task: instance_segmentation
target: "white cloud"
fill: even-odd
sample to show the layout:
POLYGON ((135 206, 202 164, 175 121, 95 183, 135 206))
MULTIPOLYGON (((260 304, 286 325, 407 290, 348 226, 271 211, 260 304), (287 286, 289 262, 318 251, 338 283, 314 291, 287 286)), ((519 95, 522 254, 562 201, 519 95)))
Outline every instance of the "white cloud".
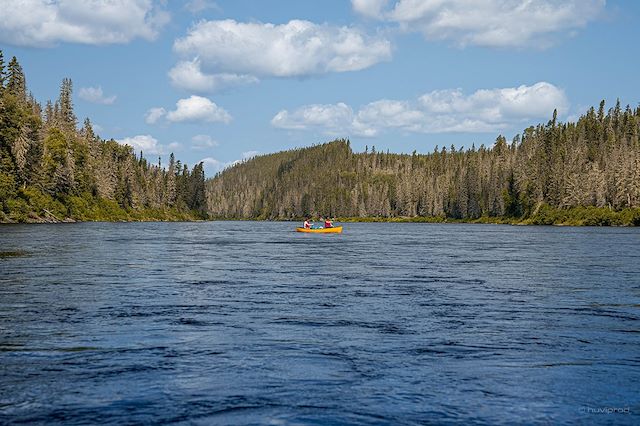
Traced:
MULTIPOLYGON (((221 20, 217 21, 202 21, 194 25, 185 37, 175 40, 174 50, 184 57, 197 58, 189 70, 200 85, 208 86, 210 84, 198 74, 226 74, 248 75, 256 77, 296 77, 322 74, 332 72, 356 71, 367 68, 379 62, 389 60, 391 56, 391 45, 389 41, 380 37, 368 36, 356 28, 314 24, 308 21, 295 20, 279 25, 259 22, 243 23, 232 20, 221 20)), ((187 66, 183 63, 176 66, 176 76, 184 71, 187 66)))
POLYGON ((0 42, 20 46, 49 47, 61 42, 99 45, 103 44, 126 43, 137 38, 152 40, 156 38, 160 29, 169 21, 169 14, 155 5, 152 0, 23 0, 3 0, 1 8, 0 29, 0 42))
POLYGON ((516 88, 511 88, 480 90, 466 97, 460 89, 431 92, 420 97, 419 102, 427 113, 437 115, 462 116, 475 119, 487 123, 495 123, 519 121, 524 121, 549 116, 553 110, 557 108, 561 114, 567 111, 569 104, 564 91, 547 82, 540 82, 530 86, 522 85, 516 88))
POLYGON ((188 98, 178 100, 176 103, 176 109, 172 111, 168 111, 161 107, 150 108, 145 115, 145 122, 149 124, 154 124, 163 118, 170 122, 217 122, 228 123, 232 120, 232 116, 224 109, 208 99, 200 96, 193 95, 188 98))
POLYGON ((158 120, 166 115, 166 111, 164 108, 160 107, 155 107, 150 109, 149 109, 145 115, 145 122, 148 124, 155 124, 158 120))
POLYGON ((352 0, 352 5, 354 10, 358 13, 367 17, 374 18, 380 18, 382 14, 382 11, 388 2, 388 0, 352 0))
POLYGON ((217 173, 222 171, 227 168, 231 167, 245 160, 249 160, 259 154, 259 151, 246 151, 241 154, 241 159, 237 160, 231 161, 226 162, 218 160, 212 157, 207 157, 200 160, 204 165, 206 173, 209 176, 215 175, 217 173))
POLYGON ((516 0, 486 0, 482 1, 470 0, 396 0, 392 2, 377 0, 352 0, 353 9, 364 16, 377 18, 399 24, 403 30, 422 32, 428 40, 448 40, 462 46, 473 45, 496 47, 514 47, 529 46, 546 47, 551 44, 553 35, 570 32, 583 27, 600 15, 607 0, 567 0, 563 1, 547 0, 526 1, 516 0))
POLYGON ((259 81, 256 77, 244 74, 223 73, 211 74, 207 74, 202 72, 199 58, 196 58, 191 61, 182 61, 175 65, 168 73, 173 85, 180 88, 194 92, 201 93, 211 93, 229 87, 254 83, 259 81))
POLYGON ((207 157, 200 160, 203 164, 207 175, 211 176, 221 171, 238 163, 238 161, 224 162, 216 159, 212 157, 207 157))
POLYGON ((559 114, 563 114, 568 110, 569 102, 563 90, 549 83, 540 82, 530 86, 523 85, 515 88, 483 89, 466 96, 460 89, 435 91, 428 93, 413 101, 401 100, 379 100, 363 106, 356 112, 343 102, 333 105, 306 105, 292 112, 283 109, 272 118, 271 124, 277 128, 299 130, 318 130, 329 135, 339 134, 372 137, 385 130, 394 129, 405 132, 428 133, 469 132, 493 132, 538 119, 549 117, 554 109, 558 109, 559 114))
POLYGON ((327 133, 336 134, 341 132, 350 126, 353 121, 353 111, 349 106, 344 103, 339 103, 334 105, 318 104, 308 105, 298 109, 291 113, 286 110, 282 110, 275 115, 271 121, 271 123, 274 127, 286 129, 301 130, 316 127, 322 127, 327 133))
POLYGON ((215 140, 210 136, 201 134, 202 135, 196 135, 192 137, 193 146, 195 149, 202 150, 215 147, 219 145, 219 142, 215 140))
POLYGON ((229 123, 233 117, 225 110, 217 105, 209 99, 199 96, 193 95, 188 98, 178 100, 176 104, 176 109, 166 113, 166 119, 171 122, 218 122, 229 123))
POLYGON ((365 136, 374 136, 378 133, 380 129, 389 128, 395 128, 407 131, 417 132, 424 131, 423 127, 426 120, 424 112, 413 107, 410 102, 406 101, 388 100, 380 100, 368 104, 360 109, 353 123, 356 133, 365 136))
POLYGON ((128 145, 134 148, 135 152, 141 151, 145 154, 162 154, 164 150, 162 146, 158 144, 158 140, 150 135, 138 135, 133 137, 128 137, 118 140, 117 142, 123 145, 128 145))
POLYGON ((106 105, 110 105, 114 103, 117 97, 116 95, 109 96, 105 96, 101 87, 99 86, 97 87, 93 87, 81 88, 79 91, 79 97, 84 100, 93 103, 106 105))

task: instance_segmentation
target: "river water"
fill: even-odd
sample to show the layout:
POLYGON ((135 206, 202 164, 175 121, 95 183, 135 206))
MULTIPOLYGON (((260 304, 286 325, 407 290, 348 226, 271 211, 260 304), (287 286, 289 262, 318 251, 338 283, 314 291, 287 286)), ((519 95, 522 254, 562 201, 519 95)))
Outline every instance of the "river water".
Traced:
POLYGON ((346 224, 343 235, 315 235, 292 232, 296 224, 277 222, 203 222, 199 223, 89 223, 54 225, 9 225, 0 227, 0 252, 23 250, 22 256, 0 257, 0 423, 108 424, 173 422, 191 424, 556 424, 591 423, 639 424, 640 420, 640 228, 525 227, 451 224, 346 224))

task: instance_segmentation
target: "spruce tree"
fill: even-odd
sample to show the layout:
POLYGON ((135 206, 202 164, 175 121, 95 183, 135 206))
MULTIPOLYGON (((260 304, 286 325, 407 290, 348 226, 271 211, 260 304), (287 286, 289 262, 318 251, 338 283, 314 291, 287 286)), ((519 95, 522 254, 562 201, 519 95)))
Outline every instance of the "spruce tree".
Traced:
POLYGON ((5 85, 6 75, 4 59, 3 52, 4 51, 0 50, 0 94, 1 94, 3 90, 5 85))
POLYGON ((6 91, 17 98, 20 101, 26 101, 26 83, 24 74, 21 66, 15 56, 13 56, 8 65, 6 91))
POLYGON ((170 155, 169 165, 166 176, 166 201, 168 207, 174 207, 176 202, 176 166, 175 157, 172 152, 170 155))
POLYGON ((64 78, 61 84, 60 93, 58 102, 59 106, 59 112, 63 128, 69 132, 75 131, 77 123, 77 119, 74 113, 72 98, 72 81, 68 78, 64 78))

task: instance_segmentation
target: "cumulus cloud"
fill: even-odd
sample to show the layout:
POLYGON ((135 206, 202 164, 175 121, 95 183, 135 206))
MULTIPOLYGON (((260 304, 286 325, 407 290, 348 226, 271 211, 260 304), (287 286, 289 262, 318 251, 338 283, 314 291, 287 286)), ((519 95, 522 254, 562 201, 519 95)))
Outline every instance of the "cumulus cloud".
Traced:
POLYGON ((174 41, 174 51, 186 59, 178 63, 169 74, 174 85, 192 90, 203 91, 212 91, 224 86, 251 83, 262 77, 297 77, 361 70, 391 58, 391 42, 381 37, 368 35, 356 28, 321 25, 302 20, 294 20, 280 25, 256 22, 244 23, 233 20, 215 20, 196 23, 185 36, 174 41))
POLYGON ((255 151, 246 151, 241 154, 241 159, 226 162, 218 160, 212 157, 207 157, 200 160, 203 164, 208 175, 213 175, 237 164, 245 160, 248 160, 258 155, 260 151, 255 151))
POLYGON ((354 10, 358 13, 367 17, 374 18, 380 18, 382 15, 382 11, 388 2, 388 0, 352 0, 352 5, 354 10))
POLYGON ((511 0, 451 0, 447 1, 423 0, 396 0, 391 2, 383 0, 352 0, 353 9, 364 16, 376 18, 399 24, 403 30, 422 32, 427 39, 451 41, 461 46, 474 45, 493 47, 514 47, 529 46, 546 47, 551 44, 553 35, 570 32, 583 27, 600 15, 607 0, 568 0, 564 1, 546 0, 529 1, 511 0))
POLYGON ((175 110, 167 112, 166 117, 169 122, 216 122, 229 123, 232 118, 228 112, 207 98, 199 96, 193 95, 188 98, 178 100, 175 110))
POLYGON ((282 25, 255 23, 242 23, 231 20, 222 21, 203 21, 193 26, 186 37, 176 40, 173 48, 180 54, 187 55, 196 54, 206 65, 234 73, 283 77, 300 76, 330 72, 354 71, 366 68, 390 58, 391 52, 390 42, 383 39, 370 37, 355 28, 318 25, 308 21, 294 20, 282 25))
POLYGON ((360 135, 371 136, 376 135, 381 128, 395 128, 403 130, 415 132, 426 131, 424 124, 426 120, 426 116, 424 112, 416 108, 409 101, 387 100, 380 100, 368 104, 359 110, 354 122, 354 128, 360 135))
POLYGON ((315 104, 302 107, 292 112, 285 110, 278 112, 270 122, 275 127, 284 129, 301 130, 316 127, 320 127, 324 129, 326 133, 335 134, 341 133, 353 123, 354 114, 352 109, 344 103, 336 104, 315 104))
POLYGON ((150 109, 149 109, 145 115, 145 122, 148 124, 154 124, 159 120, 166 115, 166 111, 164 108, 160 107, 155 107, 150 109))
POLYGON ((556 108, 561 114, 567 111, 569 103, 563 90, 547 82, 540 82, 530 86, 522 85, 515 88, 508 88, 484 90, 479 90, 471 95, 467 96, 459 89, 454 90, 434 91, 420 97, 419 101, 425 112, 435 115, 442 115, 463 116, 487 123, 497 123, 529 120, 549 116, 551 111, 556 108))
POLYGON ((156 107, 149 109, 145 115, 145 121, 149 124, 154 124, 163 118, 170 122, 207 122, 211 123, 216 122, 228 123, 232 120, 232 116, 223 108, 219 106, 207 98, 195 95, 193 95, 188 98, 178 100, 176 104, 176 110, 168 111, 161 107, 156 107))
POLYGON ((202 162, 206 172, 206 174, 210 176, 222 171, 227 168, 232 166, 238 163, 238 160, 229 162, 224 162, 216 159, 212 157, 207 157, 200 160, 202 162))
POLYGON ((62 42, 98 45, 104 44, 125 43, 137 38, 152 40, 156 38, 160 29, 169 21, 169 14, 149 0, 7 0, 2 1, 2 17, 0 21, 0 42, 19 46, 50 47, 62 42))
POLYGON ((224 73, 208 74, 202 72, 199 58, 195 58, 190 61, 181 61, 172 68, 168 73, 171 81, 174 86, 197 93, 210 93, 230 87, 255 83, 260 80, 254 76, 243 74, 224 73))
POLYGON ((386 130, 395 129, 406 132, 425 133, 469 132, 489 132, 498 131, 522 123, 550 116, 551 112, 556 108, 561 115, 568 110, 569 102, 563 90, 547 82, 540 82, 530 86, 523 85, 513 88, 483 89, 466 96, 460 89, 433 91, 423 95, 416 100, 379 100, 365 105, 356 112, 344 103, 325 105, 306 105, 292 112, 283 109, 273 117, 271 124, 277 128, 296 130, 318 130, 328 135, 347 134, 368 137, 373 137, 386 130))
POLYGON ((134 148, 135 152, 141 151, 146 154, 163 154, 163 147, 157 143, 159 141, 150 135, 137 135, 137 136, 122 138, 124 139, 117 140, 117 142, 123 145, 128 145, 134 148))
POLYGON ((110 105, 114 103, 117 97, 116 95, 109 96, 105 96, 100 85, 99 87, 94 87, 80 88, 79 93, 79 97, 85 101, 93 103, 106 105, 110 105))

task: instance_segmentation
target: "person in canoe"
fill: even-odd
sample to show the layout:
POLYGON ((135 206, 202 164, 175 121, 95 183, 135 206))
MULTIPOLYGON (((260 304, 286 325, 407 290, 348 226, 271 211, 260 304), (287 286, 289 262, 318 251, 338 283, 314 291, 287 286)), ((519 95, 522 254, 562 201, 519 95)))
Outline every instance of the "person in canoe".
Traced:
POLYGON ((303 225, 303 228, 307 229, 311 229, 312 228, 312 224, 309 218, 306 218, 303 225))
POLYGON ((324 222, 324 228, 332 228, 333 226, 333 222, 327 217, 324 222))

